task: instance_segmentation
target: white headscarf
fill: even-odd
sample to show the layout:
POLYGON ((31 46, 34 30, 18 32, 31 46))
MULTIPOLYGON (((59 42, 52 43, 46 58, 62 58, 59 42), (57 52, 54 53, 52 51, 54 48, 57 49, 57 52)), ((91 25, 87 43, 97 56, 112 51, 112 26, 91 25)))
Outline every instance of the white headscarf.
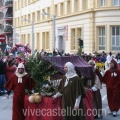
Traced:
POLYGON ((25 68, 23 64, 24 63, 20 63, 17 68, 16 73, 15 73, 18 78, 18 83, 22 83, 22 77, 26 75, 28 73, 25 72, 25 68), (21 75, 18 71, 18 68, 23 68, 24 70, 24 71, 21 75))
POLYGON ((77 76, 74 65, 70 62, 68 62, 64 65, 67 66, 68 70, 66 74, 65 75, 67 79, 66 80, 64 86, 65 87, 68 85, 69 79, 74 77, 77 76))
POLYGON ((93 70, 94 73, 96 69, 96 64, 94 60, 90 60, 88 63, 88 64, 93 65, 94 65, 93 70))
POLYGON ((70 62, 68 62, 64 65, 68 67, 68 70, 65 76, 68 78, 66 79, 72 78, 79 75, 76 74, 76 73, 74 65, 70 62))

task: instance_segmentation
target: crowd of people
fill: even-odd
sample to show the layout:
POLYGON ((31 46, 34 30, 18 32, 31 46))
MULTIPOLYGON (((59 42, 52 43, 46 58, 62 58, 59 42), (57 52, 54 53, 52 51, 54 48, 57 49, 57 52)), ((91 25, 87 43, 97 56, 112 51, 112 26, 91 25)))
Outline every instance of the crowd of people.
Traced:
POLYGON ((120 53, 119 52, 116 54, 111 53, 113 52, 109 52, 108 54, 103 51, 102 53, 99 53, 95 51, 93 54, 89 53, 90 54, 85 54, 83 51, 81 55, 87 62, 91 59, 93 59, 97 64, 97 62, 101 62, 105 63, 107 61, 109 63, 112 57, 113 58, 115 59, 117 63, 120 63, 120 53))
MULTIPOLYGON (((119 52, 116 56, 111 53, 107 54, 103 51, 100 55, 96 51, 92 54, 87 55, 82 52, 81 56, 91 65, 93 69, 92 68, 94 75, 90 78, 84 78, 85 82, 85 84, 81 83, 81 78, 76 74, 75 67, 71 62, 67 62, 64 66, 65 76, 63 76, 62 80, 58 88, 58 93, 52 97, 55 99, 58 97, 62 96, 62 100, 63 108, 67 109, 69 114, 70 110, 66 108, 68 107, 77 110, 80 108, 84 111, 83 104, 83 99, 85 96, 84 86, 93 91, 93 106, 97 111, 95 118, 101 118, 103 117, 102 112, 102 99, 100 91, 102 88, 102 83, 106 84, 107 92, 108 104, 111 112, 114 117, 116 116, 120 106, 119 99, 120 101, 120 89, 119 91, 120 85, 120 70, 118 66, 120 62, 120 56, 119 52), (97 62, 102 62, 106 64, 105 68, 106 70, 101 74, 99 70, 95 67, 97 62)), ((27 86, 30 90, 31 89, 27 83, 28 79, 30 79, 31 78, 27 76, 24 65, 24 58, 18 53, 16 57, 11 53, 10 52, 6 55, 1 49, 0 52, 0 95, 7 94, 9 98, 10 91, 13 90, 14 92, 13 103, 13 120, 22 120, 24 119, 24 114, 23 116, 22 110, 24 107, 23 102, 24 104, 25 89, 27 86), (20 95, 23 93, 23 96, 20 95), (19 119, 18 118, 19 115, 19 119)), ((60 53, 59 51, 54 49, 53 53, 49 53, 42 50, 41 52, 41 56, 69 56, 74 55, 72 54, 65 54, 63 50, 60 53)), ((65 120, 85 120, 84 116, 80 115, 74 116, 69 116, 69 115, 64 117, 65 120)))

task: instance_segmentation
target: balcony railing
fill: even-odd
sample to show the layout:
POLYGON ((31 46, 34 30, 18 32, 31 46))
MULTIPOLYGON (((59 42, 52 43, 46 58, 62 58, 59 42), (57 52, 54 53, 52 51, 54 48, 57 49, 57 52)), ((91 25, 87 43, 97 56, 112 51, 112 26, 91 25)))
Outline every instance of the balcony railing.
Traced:
POLYGON ((11 14, 7 14, 6 13, 5 18, 12 18, 14 16, 11 14))

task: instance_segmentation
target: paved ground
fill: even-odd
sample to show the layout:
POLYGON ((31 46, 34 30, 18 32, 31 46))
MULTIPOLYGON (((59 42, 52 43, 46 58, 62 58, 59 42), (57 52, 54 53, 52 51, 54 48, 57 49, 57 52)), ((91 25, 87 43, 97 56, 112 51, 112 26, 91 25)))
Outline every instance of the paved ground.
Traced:
MULTIPOLYGON (((8 100, 4 94, 4 96, 0 96, 0 120, 13 120, 11 119, 12 117, 12 110, 11 112, 12 108, 12 95, 13 97, 12 93, 10 97, 8 100)), ((97 119, 100 120, 120 120, 120 111, 118 112, 118 116, 116 117, 112 117, 114 116, 107 114, 109 113, 109 109, 107 103, 106 89, 105 85, 103 85, 103 89, 101 91, 102 96, 103 108, 105 112, 103 113, 105 113, 102 119, 97 119)))
POLYGON ((4 96, 0 96, 0 120, 13 120, 11 119, 12 117, 12 110, 11 112, 12 106, 12 96, 11 94, 9 99, 8 100, 4 94, 4 96))
POLYGON ((103 89, 101 90, 102 98, 103 111, 106 111, 103 113, 104 115, 102 119, 97 119, 100 120, 120 120, 120 111, 119 111, 117 116, 115 117, 114 117, 111 115, 109 115, 109 111, 110 113, 107 101, 106 89, 105 85, 103 85, 103 89))

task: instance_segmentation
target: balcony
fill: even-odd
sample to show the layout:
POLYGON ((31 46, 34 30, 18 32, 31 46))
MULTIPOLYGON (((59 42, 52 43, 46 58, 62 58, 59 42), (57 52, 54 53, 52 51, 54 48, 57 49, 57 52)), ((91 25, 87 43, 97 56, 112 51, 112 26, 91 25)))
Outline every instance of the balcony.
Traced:
POLYGON ((4 30, 3 26, 0 26, 0 34, 4 33, 4 30))
POLYGON ((5 33, 7 34, 11 33, 12 35, 13 31, 13 28, 10 26, 6 26, 4 30, 5 33))
POLYGON ((13 15, 11 14, 7 14, 6 13, 5 18, 13 18, 13 15))
POLYGON ((5 4, 6 7, 12 7, 13 5, 13 0, 8 0, 10 1, 6 1, 5 4))
POLYGON ((13 15, 11 14, 6 14, 4 20, 7 21, 12 21, 13 19, 13 15))

